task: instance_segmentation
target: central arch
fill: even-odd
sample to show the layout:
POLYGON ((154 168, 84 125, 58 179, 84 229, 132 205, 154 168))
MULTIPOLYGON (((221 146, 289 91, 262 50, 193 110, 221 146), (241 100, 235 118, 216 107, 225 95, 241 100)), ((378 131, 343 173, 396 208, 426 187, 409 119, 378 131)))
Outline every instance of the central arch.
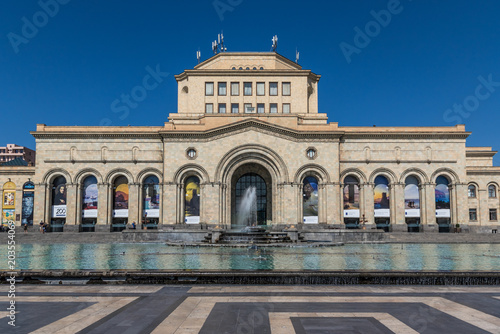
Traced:
POLYGON ((248 225, 267 225, 267 222, 272 220, 272 178, 268 170, 261 165, 256 163, 247 163, 237 168, 231 178, 231 226, 238 228, 248 225), (247 217, 243 217, 245 209, 246 202, 252 199, 247 195, 253 193, 255 197, 255 206, 249 209, 253 213, 247 217))

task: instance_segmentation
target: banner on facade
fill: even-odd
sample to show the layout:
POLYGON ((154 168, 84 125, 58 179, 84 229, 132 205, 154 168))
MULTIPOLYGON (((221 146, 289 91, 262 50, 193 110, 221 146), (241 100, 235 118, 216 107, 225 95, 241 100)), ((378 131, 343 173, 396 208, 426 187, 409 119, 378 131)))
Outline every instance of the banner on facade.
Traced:
POLYGON ((97 218, 98 212, 98 210, 96 209, 84 209, 86 210, 82 210, 82 217, 85 218, 97 218))
POLYGON ((385 218, 390 217, 390 209, 375 209, 374 212, 374 217, 378 218, 379 217, 383 217, 385 218))
POLYGON ((188 224, 198 224, 200 221, 200 217, 198 216, 186 216, 185 219, 185 223, 188 224))
POLYGON ((98 200, 98 195, 97 178, 94 176, 90 176, 85 179, 83 183, 82 194, 82 214, 83 218, 97 218, 98 200))
POLYGON ((420 217, 420 209, 405 209, 405 217, 420 217))
POLYGON ((436 217, 441 218, 449 218, 451 217, 450 213, 450 209, 437 209, 436 212, 436 217))
POLYGON ((304 224, 318 224, 318 216, 307 216, 303 217, 303 220, 304 224))
POLYGON ((304 223, 318 223, 318 204, 319 200, 318 191, 318 183, 317 179, 311 176, 309 176, 304 179, 303 184, 303 213, 304 223))
POLYGON ((22 206, 22 224, 33 225, 34 199, 34 192, 32 191, 24 191, 23 193, 22 206))
POLYGON ((360 212, 361 211, 352 209, 350 210, 344 210, 344 217, 349 218, 359 218, 360 216, 360 212))
POLYGON ((128 209, 115 209, 117 210, 113 210, 113 217, 120 218, 128 218, 128 209))
POLYGON ((143 217, 148 218, 159 218, 159 209, 145 209, 147 210, 143 210, 143 217))
POLYGON ((2 214, 2 225, 8 225, 8 222, 12 220, 13 222, 15 219, 15 210, 13 209, 3 209, 2 214))
POLYGON ((66 216, 67 206, 65 205, 53 205, 52 208, 52 218, 65 218, 66 216))

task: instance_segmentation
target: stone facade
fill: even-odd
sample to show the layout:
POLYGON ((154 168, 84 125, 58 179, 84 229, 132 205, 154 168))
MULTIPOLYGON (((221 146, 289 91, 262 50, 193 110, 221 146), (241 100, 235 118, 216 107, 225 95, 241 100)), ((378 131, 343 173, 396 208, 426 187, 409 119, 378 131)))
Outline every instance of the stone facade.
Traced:
POLYGON ((262 214, 266 223, 278 228, 287 225, 335 227, 382 227, 381 220, 389 222, 388 230, 406 231, 412 223, 421 231, 437 231, 447 226, 453 228, 458 224, 473 231, 490 231, 500 225, 489 209, 499 210, 498 189, 500 182, 500 167, 493 167, 492 158, 495 153, 491 148, 466 148, 467 133, 464 125, 445 127, 344 127, 329 122, 326 115, 318 112, 318 84, 320 76, 275 53, 222 53, 177 76, 179 100, 178 112, 170 115, 163 127, 66 127, 38 125, 35 132, 37 157, 36 167, 0 169, 0 187, 10 178, 20 190, 29 177, 35 184, 35 220, 54 221, 53 213, 55 181, 65 180, 65 217, 57 218, 65 223, 64 230, 75 230, 84 222, 83 205, 84 182, 90 176, 95 177, 98 196, 93 205, 97 207, 95 221, 97 230, 110 230, 113 222, 152 222, 160 225, 179 225, 191 223, 229 228, 235 224, 239 179, 245 175, 258 175, 265 183, 265 207, 262 214), (117 179, 125 176, 128 189, 128 213, 117 220, 117 179), (193 194, 198 197, 194 222, 187 219, 190 193, 185 180, 194 176, 199 179, 199 189, 193 194), (145 186, 151 175, 157 178, 157 211, 144 217, 151 199, 145 186), (374 202, 380 175, 387 181, 384 196, 386 208, 382 216, 375 210, 374 202), (305 179, 314 180, 313 220, 305 219, 307 193, 305 179), (408 192, 409 177, 413 177, 418 198, 405 206, 405 197, 408 192), (468 188, 472 183, 477 188, 476 197, 468 197, 468 188), (244 83, 252 83, 251 95, 244 95, 244 83), (257 83, 263 83, 264 95, 257 95, 257 83), (469 209, 477 209, 477 219, 471 221, 469 209), (226 103, 226 113, 218 113, 218 104, 226 103), (231 94, 232 83, 238 83, 238 95, 231 94), (213 94, 208 94, 206 83, 213 83, 213 94), (213 104, 212 113, 205 113, 207 104, 213 104), (219 83, 226 83, 225 93, 219 90, 219 83), (233 104, 238 104, 238 113, 231 113, 233 104), (283 113, 284 103, 290 106, 287 113, 283 113), (446 205, 449 198, 449 210, 435 205, 446 205), (271 113, 272 104, 277 106, 276 113, 271 113), (445 194, 439 191, 445 182, 445 194), (264 104, 263 113, 256 107, 264 104), (243 108, 248 103, 254 110, 243 108), (413 220, 408 220, 408 214, 415 216, 413 220))

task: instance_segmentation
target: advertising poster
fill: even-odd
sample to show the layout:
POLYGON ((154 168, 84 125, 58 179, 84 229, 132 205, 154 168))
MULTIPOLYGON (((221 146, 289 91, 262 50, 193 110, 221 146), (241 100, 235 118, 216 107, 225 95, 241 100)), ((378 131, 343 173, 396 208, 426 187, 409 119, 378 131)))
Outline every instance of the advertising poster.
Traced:
POLYGON ((415 183, 408 183, 405 187, 405 217, 420 217, 420 207, 419 190, 418 185, 415 181, 415 183))
POLYGON ((8 225, 8 222, 12 220, 13 222, 15 219, 15 213, 14 209, 3 209, 2 216, 2 223, 4 226, 8 225))
MULTIPOLYGON (((143 191, 144 196, 143 209, 143 216, 153 218, 159 218, 160 196, 160 188, 159 184, 145 184, 143 191)), ((156 178, 156 183, 158 182, 156 178)))
POLYGON ((82 198, 83 202, 82 205, 82 214, 84 218, 97 218, 98 200, 98 194, 97 179, 93 176, 88 176, 84 181, 82 191, 82 198))
POLYGON ((199 223, 200 209, 200 182, 198 177, 193 176, 186 179, 185 190, 185 222, 189 224, 199 223))
POLYGON ((4 196, 3 207, 6 208, 13 208, 15 205, 15 191, 4 191, 4 196))
POLYGON ((312 177, 306 177, 303 182, 303 217, 304 223, 318 223, 318 183, 316 178, 312 177))
POLYGON ((390 217, 390 203, 388 182, 387 178, 381 176, 375 177, 374 200, 374 217, 390 217))
POLYGON ((52 208, 52 218, 65 218, 66 216, 66 205, 53 205, 52 208))
POLYGON ((129 189, 127 181, 124 177, 123 179, 117 181, 116 187, 114 193, 114 204, 113 217, 128 217, 128 209, 129 189))
POLYGON ((344 211, 344 218, 359 218, 360 215, 359 210, 359 186, 356 184, 345 184, 343 193, 344 211))
POLYGON ((26 224, 30 226, 33 225, 34 199, 34 192, 32 191, 24 191, 23 193, 22 206, 22 219, 21 223, 24 225, 26 224))
POLYGON ((450 195, 448 186, 448 182, 443 176, 439 176, 436 181, 437 184, 435 190, 436 217, 449 218, 450 216, 450 195))

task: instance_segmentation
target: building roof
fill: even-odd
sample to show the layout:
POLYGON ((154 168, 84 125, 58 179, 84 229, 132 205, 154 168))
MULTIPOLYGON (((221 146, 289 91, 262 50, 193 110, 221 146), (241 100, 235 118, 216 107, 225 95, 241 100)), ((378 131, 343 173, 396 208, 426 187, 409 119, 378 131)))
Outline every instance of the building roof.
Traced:
POLYGON ((19 157, 9 161, 5 162, 1 164, 0 165, 3 166, 28 166, 28 164, 24 159, 19 157))

